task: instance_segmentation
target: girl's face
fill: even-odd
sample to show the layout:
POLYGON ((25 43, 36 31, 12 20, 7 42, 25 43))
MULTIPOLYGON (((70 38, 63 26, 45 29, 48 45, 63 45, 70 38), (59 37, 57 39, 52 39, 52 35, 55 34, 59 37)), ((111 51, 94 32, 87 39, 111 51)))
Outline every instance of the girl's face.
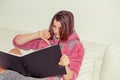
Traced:
POLYGON ((59 40, 60 36, 60 32, 59 34, 61 25, 62 24, 58 21, 54 20, 53 23, 53 31, 57 39, 58 38, 59 40))

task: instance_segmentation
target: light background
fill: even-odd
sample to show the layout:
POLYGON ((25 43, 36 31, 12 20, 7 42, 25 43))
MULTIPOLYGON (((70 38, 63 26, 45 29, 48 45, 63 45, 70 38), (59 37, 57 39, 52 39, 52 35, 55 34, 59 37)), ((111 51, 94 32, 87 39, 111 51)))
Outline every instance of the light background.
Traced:
POLYGON ((91 41, 106 43, 115 43, 120 42, 120 0, 0 0, 0 27, 4 27, 16 30, 33 31, 37 31, 39 30, 48 28, 49 25, 52 17, 55 13, 61 10, 69 10, 72 12, 73 12, 75 19, 75 28, 82 40, 86 40, 91 41))

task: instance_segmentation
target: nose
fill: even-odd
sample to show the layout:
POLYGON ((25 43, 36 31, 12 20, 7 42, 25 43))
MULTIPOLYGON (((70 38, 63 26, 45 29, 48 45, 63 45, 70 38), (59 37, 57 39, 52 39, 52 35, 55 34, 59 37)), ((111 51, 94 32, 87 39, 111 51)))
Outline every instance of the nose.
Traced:
POLYGON ((54 33, 57 33, 57 30, 55 28, 54 33))
POLYGON ((54 33, 58 33, 58 31, 55 27, 54 29, 54 33))

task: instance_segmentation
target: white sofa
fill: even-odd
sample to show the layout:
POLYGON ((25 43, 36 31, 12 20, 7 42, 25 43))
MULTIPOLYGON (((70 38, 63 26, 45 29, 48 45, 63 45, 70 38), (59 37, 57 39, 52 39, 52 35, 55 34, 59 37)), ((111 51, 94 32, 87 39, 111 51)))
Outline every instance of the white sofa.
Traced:
MULTIPOLYGON (((120 80, 120 61, 119 63, 120 59, 120 46, 119 42, 118 44, 107 44, 92 42, 83 40, 82 42, 84 46, 85 50, 85 54, 83 62, 78 76, 77 80, 120 80)), ((11 49, 15 47, 12 44, 12 40, 15 35, 19 33, 25 33, 27 32, 23 31, 8 29, 0 27, 0 51, 4 51, 7 52, 11 49)), ((27 51, 23 51, 23 53, 25 52, 27 51)))

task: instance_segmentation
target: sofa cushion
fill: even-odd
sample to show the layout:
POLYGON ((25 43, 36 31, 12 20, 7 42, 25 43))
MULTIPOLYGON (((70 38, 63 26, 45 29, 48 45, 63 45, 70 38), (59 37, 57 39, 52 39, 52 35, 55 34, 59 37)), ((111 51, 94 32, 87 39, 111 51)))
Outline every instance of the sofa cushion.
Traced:
POLYGON ((82 65, 80 71, 79 75, 78 76, 77 80, 98 80, 101 66, 104 52, 107 46, 107 44, 98 43, 89 41, 82 41, 83 44, 85 49, 85 53, 82 65))
POLYGON ((0 45, 0 51, 3 51, 7 52, 13 48, 14 48, 13 44, 12 43, 13 38, 19 33, 28 33, 24 31, 19 31, 5 28, 1 27, 0 28, 0 43, 1 47, 0 45))
POLYGON ((104 56, 101 70, 100 79, 101 80, 120 80, 120 43, 116 43, 118 44, 111 44, 106 50, 104 56))

